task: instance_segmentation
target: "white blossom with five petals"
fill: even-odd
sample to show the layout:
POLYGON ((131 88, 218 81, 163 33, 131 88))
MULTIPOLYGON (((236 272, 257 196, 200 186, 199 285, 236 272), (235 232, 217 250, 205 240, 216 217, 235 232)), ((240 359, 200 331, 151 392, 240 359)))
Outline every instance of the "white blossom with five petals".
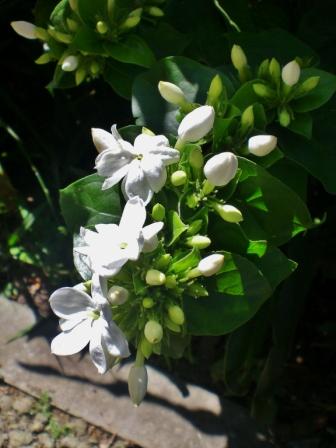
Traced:
POLYGON ((95 167, 99 175, 106 177, 102 189, 107 189, 115 185, 123 178, 122 188, 125 199, 139 196, 147 205, 152 198, 153 193, 161 190, 165 183, 167 178, 166 166, 177 162, 180 155, 178 151, 169 147, 168 139, 162 135, 153 136, 146 134, 140 134, 135 138, 134 145, 122 139, 117 130, 116 125, 112 125, 111 134, 101 129, 96 128, 92 129, 92 135, 93 141, 97 149, 100 153, 96 159, 95 167))
POLYGON ((88 343, 91 358, 100 373, 104 373, 112 367, 117 362, 119 358, 127 358, 130 354, 127 341, 122 332, 112 319, 111 309, 106 299, 107 293, 107 280, 94 273, 92 280, 91 296, 85 292, 85 288, 83 284, 78 285, 74 287, 64 287, 57 290, 50 296, 50 304, 53 311, 60 319, 60 325, 62 332, 53 339, 51 343, 51 350, 55 355, 64 356, 71 355, 80 352, 88 343))
POLYGON ((146 212, 144 203, 140 197, 135 197, 126 202, 119 225, 113 224, 99 224, 95 226, 96 232, 85 228, 81 228, 81 245, 74 248, 74 251, 83 255, 82 260, 93 273, 97 273, 103 277, 109 277, 117 274, 125 263, 129 260, 137 260, 140 254, 143 249, 147 251, 155 249, 158 243, 157 234, 163 227, 163 222, 156 222, 144 227, 143 228, 146 218, 146 212))

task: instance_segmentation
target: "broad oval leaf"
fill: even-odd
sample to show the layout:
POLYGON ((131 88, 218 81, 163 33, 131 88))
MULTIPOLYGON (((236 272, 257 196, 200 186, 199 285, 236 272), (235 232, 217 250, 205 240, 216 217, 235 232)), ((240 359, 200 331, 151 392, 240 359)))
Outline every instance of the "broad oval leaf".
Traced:
POLYGON ((127 36, 125 39, 115 43, 105 43, 104 47, 107 53, 113 58, 120 62, 138 65, 147 68, 151 66, 155 61, 154 55, 152 51, 143 39, 136 35, 132 34, 127 36))
POLYGON ((310 215, 306 205, 297 194, 278 179, 269 174, 265 169, 251 161, 239 156, 239 167, 243 170, 235 194, 235 198, 239 203, 239 207, 243 214, 244 218, 241 225, 249 238, 254 240, 265 239, 271 244, 277 246, 285 243, 297 234, 311 227, 312 223, 310 215))
POLYGON ((245 258, 235 254, 225 253, 225 260, 223 270, 216 278, 216 287, 211 291, 209 288, 209 297, 196 299, 191 297, 185 297, 184 302, 184 308, 186 315, 186 320, 189 333, 196 335, 221 335, 229 333, 251 319, 260 307, 271 294, 272 290, 270 284, 257 267, 250 261, 245 258))
POLYGON ((120 218, 121 212, 119 193, 117 188, 112 188, 102 191, 102 184, 105 179, 97 174, 93 174, 83 178, 73 183, 60 191, 60 202, 61 210, 67 226, 72 233, 78 233, 81 226, 86 227, 104 223, 118 223, 120 218))

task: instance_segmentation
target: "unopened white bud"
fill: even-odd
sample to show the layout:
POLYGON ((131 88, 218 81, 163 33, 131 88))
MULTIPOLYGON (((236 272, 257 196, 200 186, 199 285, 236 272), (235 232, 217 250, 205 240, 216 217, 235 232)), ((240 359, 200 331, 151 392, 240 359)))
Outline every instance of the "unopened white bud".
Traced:
POLYGON ((29 22, 25 21, 12 21, 10 24, 14 31, 19 35, 27 39, 32 39, 32 40, 37 38, 36 33, 36 26, 33 24, 29 22))
POLYGON ((209 239, 208 237, 201 235, 195 235, 187 239, 186 244, 190 247, 194 247, 199 249, 203 249, 208 247, 211 243, 210 237, 209 239))
POLYGON ((235 176, 238 168, 238 159, 233 153, 229 152, 223 152, 210 158, 206 163, 204 167, 204 173, 209 182, 213 185, 218 186, 224 186, 228 184, 235 176))
POLYGON ((134 405, 137 406, 142 402, 145 396, 147 391, 148 379, 147 371, 145 366, 139 366, 133 365, 129 371, 128 380, 128 384, 129 394, 134 405))
POLYGON ((198 265, 198 269, 201 273, 203 275, 207 277, 215 274, 220 270, 223 265, 224 261, 224 255, 220 254, 213 254, 206 257, 200 261, 198 265))
POLYGON ((281 72, 282 79, 285 84, 289 86, 293 86, 294 85, 299 81, 301 70, 299 64, 294 60, 286 64, 282 69, 282 74, 281 72))
POLYGON ((215 116, 215 112, 212 106, 204 105, 206 106, 201 106, 186 115, 181 122, 178 129, 178 135, 180 140, 184 142, 196 142, 202 138, 213 128, 215 116))
POLYGON ((170 179, 173 186, 180 186, 184 185, 187 181, 187 174, 185 171, 181 170, 176 170, 178 171, 173 172, 170 179))
POLYGON ((146 276, 146 282, 148 285, 155 286, 159 286, 164 284, 166 280, 166 278, 165 274, 160 271, 153 269, 151 269, 147 271, 146 276))
POLYGON ((254 136, 249 139, 248 142, 248 151, 252 154, 259 157, 265 156, 267 155, 275 149, 277 145, 277 139, 275 136, 271 135, 257 135, 259 136, 254 136))
POLYGON ((214 208, 223 220, 224 220, 231 223, 238 223, 242 221, 243 219, 242 212, 241 214, 240 210, 233 206, 228 204, 217 204, 214 208))
POLYGON ((159 92, 163 99, 172 104, 178 105, 180 106, 186 103, 186 99, 183 92, 179 87, 172 83, 164 81, 160 81, 158 85, 159 92))
POLYGON ((159 243, 159 239, 158 239, 157 235, 153 235, 151 238, 145 239, 142 251, 144 253, 148 253, 154 251, 157 247, 159 243))
POLYGON ((62 63, 62 70, 66 72, 71 72, 76 70, 78 66, 79 62, 78 57, 76 56, 70 55, 65 58, 62 63))
POLYGON ((128 300, 129 296, 129 294, 128 290, 123 287, 116 285, 114 285, 109 289, 107 297, 109 302, 113 305, 120 305, 124 303, 128 300))

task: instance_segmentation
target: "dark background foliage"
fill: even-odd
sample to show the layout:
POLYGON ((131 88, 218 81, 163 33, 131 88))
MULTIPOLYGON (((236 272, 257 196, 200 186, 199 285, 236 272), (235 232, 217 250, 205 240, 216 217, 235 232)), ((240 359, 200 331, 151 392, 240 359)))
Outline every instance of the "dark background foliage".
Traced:
MULTIPOLYGON (((51 289, 66 283, 75 276, 72 264, 71 241, 59 211, 58 191, 74 180, 91 172, 95 153, 90 136, 90 127, 109 128, 114 122, 122 126, 132 122, 130 103, 116 95, 108 84, 99 80, 70 90, 57 90, 51 95, 45 87, 52 77, 53 66, 35 66, 34 61, 40 54, 40 42, 23 40, 10 29, 9 22, 13 20, 33 20, 32 12, 36 2, 32 0, 0 0, 1 58, 0 87, 0 258, 1 266, 0 283, 7 295, 26 300, 42 315, 48 315, 46 299, 51 289)), ((273 421, 280 437, 288 447, 301 448, 333 447, 336 442, 335 411, 336 358, 335 353, 336 332, 334 287, 336 275, 335 250, 335 231, 336 214, 335 197, 325 192, 319 181, 310 179, 307 192, 308 204, 314 218, 325 216, 324 224, 310 231, 305 239, 297 238, 284 249, 289 257, 299 262, 299 269, 252 320, 227 338, 195 338, 187 359, 173 363, 172 368, 180 375, 233 397, 251 408, 254 415, 265 423, 273 421), (190 370, 190 362, 198 366, 190 370)), ((251 34, 240 37, 247 53, 258 60, 257 33, 281 28, 288 31, 302 42, 302 52, 307 45, 320 57, 320 67, 335 73, 335 57, 336 31, 332 0, 254 1, 219 1, 241 29, 251 34)), ((143 30, 143 37, 150 41, 157 57, 167 56, 175 49, 175 54, 182 54, 214 67, 228 63, 231 46, 238 36, 211 2, 204 0, 172 0, 167 4, 166 21, 177 30, 160 41, 156 28, 143 30)), ((314 132, 322 142, 334 142, 335 99, 329 103, 329 112, 323 111, 319 120, 331 123, 321 134, 316 126, 314 132)), ((269 53, 276 51, 281 62, 287 62, 291 50, 285 44, 269 39, 269 53)), ((53 1, 39 0, 39 4, 52 5, 53 1)))

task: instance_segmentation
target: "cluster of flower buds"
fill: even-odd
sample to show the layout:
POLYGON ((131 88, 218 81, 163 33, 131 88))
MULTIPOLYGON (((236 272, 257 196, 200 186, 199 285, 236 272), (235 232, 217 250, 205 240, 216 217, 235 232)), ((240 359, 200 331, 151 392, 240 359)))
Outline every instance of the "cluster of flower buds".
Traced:
POLYGON ((106 61, 110 56, 104 45, 110 45, 123 39, 126 34, 134 30, 139 24, 144 16, 149 16, 153 19, 162 17, 164 13, 160 6, 166 0, 142 0, 129 3, 128 9, 120 8, 114 0, 106 0, 106 4, 102 6, 101 1, 96 7, 95 11, 93 6, 89 18, 85 7, 81 7, 81 2, 77 0, 69 0, 69 3, 63 1, 59 3, 51 14, 49 22, 44 29, 26 21, 13 21, 11 25, 15 32, 26 39, 39 39, 42 43, 43 53, 35 62, 39 64, 45 64, 51 62, 56 62, 59 69, 63 72, 74 74, 75 83, 79 85, 85 80, 89 80, 98 76, 104 72, 106 61), (86 46, 85 42, 89 40, 91 44, 86 46), (90 17, 96 17, 95 23, 90 17))

